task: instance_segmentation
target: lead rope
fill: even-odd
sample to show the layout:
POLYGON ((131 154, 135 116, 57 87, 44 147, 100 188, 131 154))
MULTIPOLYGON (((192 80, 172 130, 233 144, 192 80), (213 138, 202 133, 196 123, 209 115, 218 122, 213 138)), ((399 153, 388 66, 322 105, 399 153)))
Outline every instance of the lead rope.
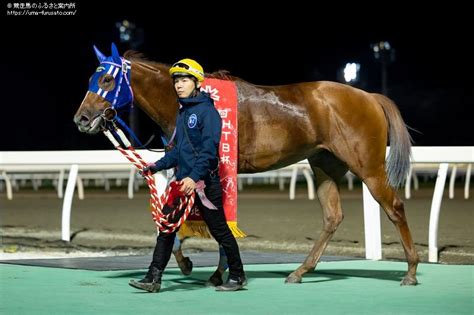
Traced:
MULTIPOLYGON (((160 232, 167 233, 174 233, 187 218, 194 204, 195 195, 194 190, 190 196, 183 195, 179 197, 180 201, 179 206, 170 213, 165 215, 162 211, 168 199, 168 197, 172 189, 172 185, 169 185, 159 199, 153 175, 149 172, 143 174, 150 190, 150 202, 152 211, 152 217, 160 232), (182 210, 185 205, 185 208, 182 215, 177 222, 173 223, 168 220, 174 217, 182 210)), ((104 133, 106 136, 112 143, 139 171, 143 171, 143 168, 148 165, 133 147, 121 129, 115 126, 114 127, 114 131, 128 150, 123 149, 120 144, 109 130, 105 128, 104 133), (131 155, 128 151, 132 153, 131 155)))

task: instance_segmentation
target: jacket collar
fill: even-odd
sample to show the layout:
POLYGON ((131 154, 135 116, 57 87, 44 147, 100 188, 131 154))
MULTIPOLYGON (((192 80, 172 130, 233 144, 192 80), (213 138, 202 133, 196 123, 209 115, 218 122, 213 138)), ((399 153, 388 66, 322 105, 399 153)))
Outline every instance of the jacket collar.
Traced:
POLYGON ((178 101, 183 107, 191 106, 196 105, 202 103, 207 103, 211 100, 209 94, 204 92, 200 92, 197 96, 193 97, 183 98, 179 98, 178 101))

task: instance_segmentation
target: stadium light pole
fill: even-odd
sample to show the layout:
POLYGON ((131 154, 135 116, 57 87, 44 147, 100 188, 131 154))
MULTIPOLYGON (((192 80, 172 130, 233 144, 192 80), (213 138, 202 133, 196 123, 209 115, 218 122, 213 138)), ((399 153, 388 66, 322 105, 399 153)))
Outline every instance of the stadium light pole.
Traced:
POLYGON ((387 84, 387 65, 395 60, 395 50, 393 49, 388 41, 381 41, 371 45, 374 55, 375 59, 380 62, 381 66, 381 89, 382 94, 387 96, 388 91, 387 84))

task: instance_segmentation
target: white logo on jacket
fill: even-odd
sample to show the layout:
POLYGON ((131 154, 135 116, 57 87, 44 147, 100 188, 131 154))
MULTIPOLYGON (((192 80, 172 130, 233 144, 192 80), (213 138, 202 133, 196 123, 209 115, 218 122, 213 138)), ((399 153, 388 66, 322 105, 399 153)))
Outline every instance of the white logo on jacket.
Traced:
POLYGON ((188 127, 190 128, 194 128, 197 124, 197 118, 196 114, 192 114, 192 116, 191 114, 188 120, 188 127))

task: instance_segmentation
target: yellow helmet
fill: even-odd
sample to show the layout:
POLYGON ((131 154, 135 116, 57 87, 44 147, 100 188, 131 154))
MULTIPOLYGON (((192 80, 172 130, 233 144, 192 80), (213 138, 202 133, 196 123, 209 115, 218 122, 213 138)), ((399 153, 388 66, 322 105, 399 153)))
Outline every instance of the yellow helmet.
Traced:
POLYGON ((204 79, 204 71, 201 65, 194 60, 187 58, 179 61, 173 64, 169 71, 170 75, 173 77, 174 75, 183 74, 190 75, 194 77, 201 83, 204 79))

